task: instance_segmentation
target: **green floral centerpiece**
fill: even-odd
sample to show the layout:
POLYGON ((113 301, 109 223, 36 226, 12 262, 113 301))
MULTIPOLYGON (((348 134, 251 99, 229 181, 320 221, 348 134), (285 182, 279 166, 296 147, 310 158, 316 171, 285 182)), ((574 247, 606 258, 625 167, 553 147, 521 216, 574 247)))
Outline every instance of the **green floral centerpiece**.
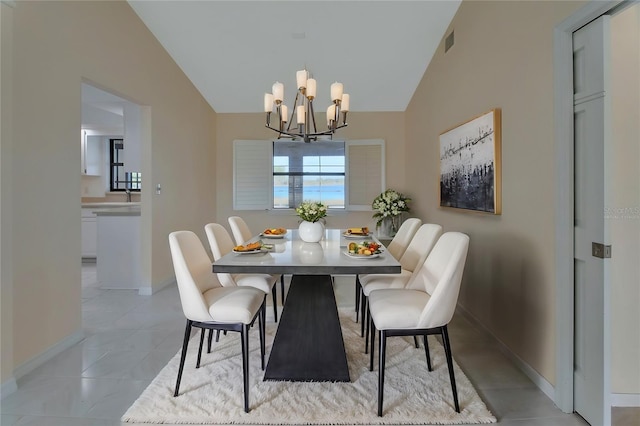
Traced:
POLYGON ((296 213, 303 221, 312 222, 316 222, 323 218, 327 215, 327 207, 323 203, 319 202, 315 202, 305 201, 299 205, 296 209, 296 213))
POLYGON ((320 241, 324 235, 325 231, 323 218, 327 215, 327 208, 322 202, 315 202, 305 201, 296 208, 296 213, 302 220, 299 226, 298 233, 301 240, 310 243, 316 243, 320 241))
POLYGON ((372 218, 377 219, 376 227, 381 227, 385 222, 390 224, 392 235, 395 235, 400 225, 400 220, 403 213, 411 211, 407 203, 412 200, 408 197, 392 189, 388 189, 375 198, 372 204, 372 207, 375 212, 372 218))

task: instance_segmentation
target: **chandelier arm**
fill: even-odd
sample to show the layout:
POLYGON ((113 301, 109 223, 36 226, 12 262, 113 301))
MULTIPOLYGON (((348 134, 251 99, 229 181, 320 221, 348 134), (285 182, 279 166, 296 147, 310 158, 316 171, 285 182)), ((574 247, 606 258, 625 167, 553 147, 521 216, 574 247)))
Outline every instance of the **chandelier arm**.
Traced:
POLYGON ((301 93, 297 92, 296 95, 293 106, 291 109, 290 117, 289 120, 286 131, 290 131, 292 125, 294 114, 296 114, 296 108, 298 103, 299 95, 301 93))
POLYGON ((278 138, 280 138, 282 134, 285 134, 285 132, 284 130, 275 128, 269 125, 266 125, 265 123, 265 127, 278 133, 278 138))
POLYGON ((313 105, 313 101, 311 100, 309 100, 309 106, 310 112, 313 128, 313 132, 316 133, 317 131, 316 125, 315 116, 313 105))
MULTIPOLYGON (((281 134, 283 134, 291 137, 295 137, 299 138, 304 139, 305 135, 306 134, 293 132, 282 130, 284 131, 281 131, 268 125, 264 126, 268 128, 281 134)), ((307 136, 312 137, 331 135, 334 133, 328 129, 327 131, 317 132, 307 134, 307 136)), ((347 126, 343 125, 339 127, 343 127, 347 126)))

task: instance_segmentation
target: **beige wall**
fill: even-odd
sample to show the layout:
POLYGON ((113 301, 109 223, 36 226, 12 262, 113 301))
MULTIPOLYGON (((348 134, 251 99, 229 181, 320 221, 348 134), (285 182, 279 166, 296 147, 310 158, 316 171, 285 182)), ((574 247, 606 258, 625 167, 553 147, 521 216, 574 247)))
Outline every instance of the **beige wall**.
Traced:
POLYGON ((613 393, 624 394, 629 393, 640 394, 640 320, 638 305, 640 298, 640 264, 638 260, 640 252, 640 119, 640 15, 640 4, 611 17, 611 48, 612 134, 612 148, 607 170, 612 181, 608 188, 605 215, 610 232, 609 241, 612 245, 612 257, 610 261, 610 275, 611 303, 614 308, 611 312, 611 389, 613 393))
MULTIPOLYGON (((274 137, 275 133, 265 128, 265 116, 259 114, 218 114, 217 139, 217 210, 215 215, 222 224, 228 228, 227 218, 232 215, 242 216, 254 232, 272 226, 297 227, 298 219, 293 213, 271 212, 265 215, 265 211, 234 211, 232 199, 233 164, 233 139, 266 140, 274 137)), ((386 185, 401 191, 405 190, 404 162, 405 158, 404 113, 394 112, 370 113, 349 113, 348 120, 349 126, 338 131, 335 138, 354 139, 385 139, 386 152, 386 185)), ((372 218, 372 212, 352 212, 344 214, 334 213, 327 218, 327 226, 331 227, 366 226, 375 227, 375 222, 372 218)), ((317 114, 316 123, 323 123, 326 118, 317 114)))
POLYGON ((459 300, 462 305, 512 351, 553 385, 555 381, 554 176, 553 53, 553 28, 585 3, 581 2, 497 2, 471 1, 461 5, 450 27, 455 31, 455 44, 445 55, 442 43, 429 66, 407 110, 407 153, 406 157, 407 187, 415 195, 417 211, 423 219, 442 224, 445 230, 458 230, 470 234, 471 242, 464 280, 459 300), (439 208, 439 133, 497 107, 502 109, 502 216, 439 208))
POLYGON ((151 288, 171 281, 173 274, 167 241, 168 232, 178 229, 201 229, 206 212, 215 210, 214 192, 210 189, 215 183, 215 173, 210 164, 215 164, 215 113, 138 18, 126 2, 17 2, 13 12, 14 87, 13 100, 13 222, 13 342, 7 347, 3 339, 2 358, 12 350, 14 370, 81 329, 80 262, 80 201, 79 144, 81 83, 83 79, 143 106, 143 192, 142 196, 144 284, 151 288), (155 195, 155 183, 162 184, 162 195, 155 195))

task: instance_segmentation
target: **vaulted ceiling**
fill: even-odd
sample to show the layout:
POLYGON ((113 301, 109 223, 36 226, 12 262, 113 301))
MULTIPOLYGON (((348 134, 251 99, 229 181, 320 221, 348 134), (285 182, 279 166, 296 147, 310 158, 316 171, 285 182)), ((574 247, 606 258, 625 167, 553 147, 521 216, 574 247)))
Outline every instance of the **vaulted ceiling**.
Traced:
POLYGON ((272 83, 279 81, 285 83, 285 103, 292 104, 295 93, 295 71, 307 68, 318 82, 317 111, 329 104, 330 84, 336 81, 343 83, 345 93, 351 94, 351 111, 404 111, 411 98, 460 3, 456 0, 438 1, 320 1, 302 0, 280 1, 265 0, 259 1, 177 1, 128 0, 130 5, 216 112, 223 113, 263 112, 263 94, 271 91, 272 83))

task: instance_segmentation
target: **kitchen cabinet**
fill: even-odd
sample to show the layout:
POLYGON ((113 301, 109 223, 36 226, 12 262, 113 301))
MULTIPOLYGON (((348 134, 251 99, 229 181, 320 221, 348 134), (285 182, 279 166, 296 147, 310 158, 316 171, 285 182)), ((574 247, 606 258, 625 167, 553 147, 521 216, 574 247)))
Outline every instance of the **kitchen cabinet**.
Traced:
POLYGON ((96 215, 92 209, 82 208, 81 237, 81 254, 82 258, 96 258, 97 254, 97 222, 96 215))
POLYGON ((92 176, 100 176, 102 173, 102 147, 103 141, 101 136, 87 135, 86 131, 82 131, 81 156, 81 171, 83 175, 92 176))
POLYGON ((141 244, 141 224, 140 207, 135 205, 129 207, 112 208, 96 210, 97 218, 98 245, 97 276, 98 283, 102 289, 140 289, 142 277, 141 244))

